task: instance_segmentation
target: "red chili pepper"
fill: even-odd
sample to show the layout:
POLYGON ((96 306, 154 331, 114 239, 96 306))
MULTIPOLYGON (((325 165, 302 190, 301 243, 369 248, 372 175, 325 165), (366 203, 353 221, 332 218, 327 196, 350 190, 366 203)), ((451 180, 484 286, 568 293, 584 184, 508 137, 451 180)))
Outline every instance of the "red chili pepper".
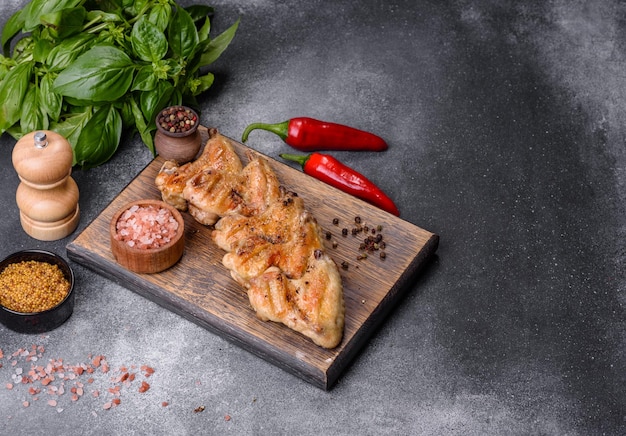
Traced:
POLYGON ((302 167, 305 173, 314 177, 319 180, 366 201, 384 210, 397 216, 400 216, 399 210, 391 199, 378 187, 363 175, 342 163, 330 155, 319 153, 313 153, 308 155, 279 154, 281 158, 299 163, 302 167))
POLYGON ((242 136, 242 142, 246 142, 249 134, 252 130, 261 129, 275 133, 289 145, 301 151, 331 150, 344 151, 384 151, 389 147, 382 138, 374 134, 351 127, 339 124, 317 120, 312 118, 301 117, 291 119, 277 124, 253 123, 246 127, 242 136))

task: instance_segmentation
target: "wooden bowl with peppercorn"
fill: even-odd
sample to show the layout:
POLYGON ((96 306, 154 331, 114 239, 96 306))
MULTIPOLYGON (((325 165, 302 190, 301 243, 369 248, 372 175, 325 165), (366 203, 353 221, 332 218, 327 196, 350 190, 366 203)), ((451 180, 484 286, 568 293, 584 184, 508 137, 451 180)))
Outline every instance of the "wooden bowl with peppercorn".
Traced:
POLYGON ((60 256, 51 252, 40 250, 25 250, 11 254, 0 262, 0 322, 10 329, 22 333, 41 333, 55 329, 65 322, 72 314, 74 307, 74 274, 68 263, 60 256))
POLYGON ((198 114, 192 109, 186 106, 171 106, 161 110, 157 116, 155 121, 157 129, 155 136, 154 143, 156 152, 166 160, 173 160, 180 164, 186 163, 194 159, 198 154, 201 148, 202 139, 198 130, 199 122, 198 114))
POLYGON ((156 273, 166 270, 179 261, 183 254, 185 242, 184 233, 184 220, 180 212, 175 208, 160 200, 145 199, 128 203, 115 213, 110 223, 110 232, 111 250, 116 261, 125 268, 138 273, 156 273))

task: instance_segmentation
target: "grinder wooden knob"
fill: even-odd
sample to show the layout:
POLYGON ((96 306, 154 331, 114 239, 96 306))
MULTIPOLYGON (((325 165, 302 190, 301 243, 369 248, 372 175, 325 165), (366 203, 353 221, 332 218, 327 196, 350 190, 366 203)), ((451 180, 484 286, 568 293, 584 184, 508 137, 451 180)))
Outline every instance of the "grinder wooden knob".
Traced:
POLYGON ((61 239, 69 235, 76 229, 79 219, 79 191, 76 183, 71 177, 73 154, 71 146, 65 138, 53 131, 36 131, 23 136, 15 145, 12 155, 13 165, 21 181, 16 191, 16 200, 20 213, 20 221, 25 232, 34 238, 46 241, 61 239))

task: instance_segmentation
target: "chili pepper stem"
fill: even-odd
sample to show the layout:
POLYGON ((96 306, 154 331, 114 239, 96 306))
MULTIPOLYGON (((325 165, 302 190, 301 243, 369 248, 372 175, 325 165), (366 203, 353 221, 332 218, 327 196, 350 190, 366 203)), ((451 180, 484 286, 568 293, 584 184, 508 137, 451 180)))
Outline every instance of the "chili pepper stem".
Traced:
POLYGON ((279 136, 283 141, 287 138, 287 134, 289 122, 289 120, 279 123, 272 124, 264 123, 253 123, 247 126, 244 131, 242 135, 242 142, 246 142, 251 131, 256 129, 260 129, 269 131, 279 136))
POLYGON ((286 160, 295 162, 301 165, 303 168, 310 157, 310 155, 300 155, 284 153, 283 154, 279 154, 280 157, 286 160))

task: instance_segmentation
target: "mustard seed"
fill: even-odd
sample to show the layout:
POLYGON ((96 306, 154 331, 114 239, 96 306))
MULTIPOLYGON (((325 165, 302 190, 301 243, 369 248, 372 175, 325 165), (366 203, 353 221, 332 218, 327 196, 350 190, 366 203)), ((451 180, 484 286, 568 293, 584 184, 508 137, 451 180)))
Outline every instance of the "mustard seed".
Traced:
POLYGON ((70 284, 59 267, 50 263, 31 260, 32 261, 24 261, 8 265, 0 274, 0 304, 11 310, 22 313, 32 313, 41 312, 53 308, 66 297, 70 289, 70 284))

